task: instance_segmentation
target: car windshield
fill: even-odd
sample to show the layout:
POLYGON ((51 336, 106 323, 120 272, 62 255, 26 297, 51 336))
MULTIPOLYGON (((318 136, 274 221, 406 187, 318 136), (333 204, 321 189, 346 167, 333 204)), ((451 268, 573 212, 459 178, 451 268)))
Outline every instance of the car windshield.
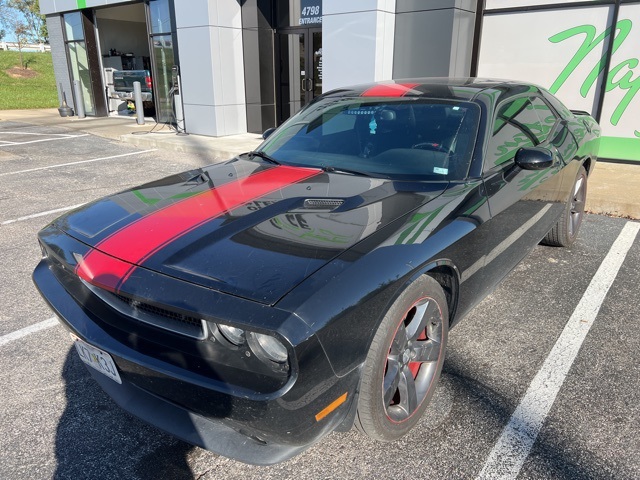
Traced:
POLYGON ((317 167, 348 173, 403 180, 460 180, 467 177, 481 109, 474 103, 436 99, 410 98, 333 98, 329 97, 313 103, 288 120, 263 144, 260 151, 283 164, 317 167))

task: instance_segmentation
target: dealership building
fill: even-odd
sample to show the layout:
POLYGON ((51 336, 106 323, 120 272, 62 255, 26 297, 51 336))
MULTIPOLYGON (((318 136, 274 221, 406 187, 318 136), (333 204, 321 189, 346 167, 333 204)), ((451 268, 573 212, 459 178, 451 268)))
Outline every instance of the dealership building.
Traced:
POLYGON ((72 108, 81 101, 87 116, 129 115, 130 104, 115 93, 113 74, 123 70, 149 70, 153 94, 153 109, 157 122, 174 124, 189 133, 216 136, 262 131, 279 124, 323 92, 353 84, 414 77, 441 76, 459 77, 474 76, 526 80, 548 88, 571 108, 590 111, 603 127, 601 157, 640 163, 640 1, 619 0, 311 0, 40 0, 41 12, 46 15, 56 78, 72 108), (73 82, 78 80, 82 99, 74 96, 73 82))

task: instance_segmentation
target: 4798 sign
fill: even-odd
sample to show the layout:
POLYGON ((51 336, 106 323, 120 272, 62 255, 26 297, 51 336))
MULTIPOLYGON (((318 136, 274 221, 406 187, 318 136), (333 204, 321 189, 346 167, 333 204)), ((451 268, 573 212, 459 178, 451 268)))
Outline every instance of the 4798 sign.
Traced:
POLYGON ((301 0, 301 12, 299 20, 299 25, 305 25, 322 24, 322 0, 301 0))

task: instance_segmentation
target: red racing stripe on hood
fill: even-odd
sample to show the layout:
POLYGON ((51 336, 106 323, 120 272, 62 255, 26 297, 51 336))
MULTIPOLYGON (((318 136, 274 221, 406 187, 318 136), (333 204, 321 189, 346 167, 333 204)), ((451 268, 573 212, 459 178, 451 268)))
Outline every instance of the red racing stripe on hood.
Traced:
POLYGON ((137 266, 170 243, 207 222, 251 201, 290 185, 310 178, 320 173, 317 169, 282 166, 277 166, 183 199, 149 214, 115 232, 97 244, 82 260, 76 267, 76 272, 79 277, 92 284, 114 291, 118 289, 131 275, 137 266))
POLYGON ((420 84, 414 83, 408 83, 404 84, 382 84, 374 86, 370 88, 361 94, 362 97, 401 97, 407 94, 410 90, 419 85, 420 84))

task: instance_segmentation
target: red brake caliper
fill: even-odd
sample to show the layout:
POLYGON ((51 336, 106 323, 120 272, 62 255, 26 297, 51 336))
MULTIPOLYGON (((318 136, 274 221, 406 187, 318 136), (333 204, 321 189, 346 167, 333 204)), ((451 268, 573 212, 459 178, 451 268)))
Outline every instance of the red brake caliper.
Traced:
MULTIPOLYGON (((413 375, 414 379, 416 378, 420 368, 421 364, 421 362, 410 362, 408 366, 413 375)), ((427 340, 426 329, 420 334, 420 336, 416 339, 419 340, 427 340)))

